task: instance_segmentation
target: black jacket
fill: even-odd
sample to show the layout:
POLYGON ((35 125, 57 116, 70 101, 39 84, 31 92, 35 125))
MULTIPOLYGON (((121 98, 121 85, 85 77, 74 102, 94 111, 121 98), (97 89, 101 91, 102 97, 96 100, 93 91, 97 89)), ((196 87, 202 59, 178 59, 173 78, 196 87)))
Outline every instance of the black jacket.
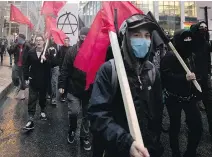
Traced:
POLYGON ((59 66, 61 69, 64 59, 64 58, 66 54, 69 50, 71 46, 66 47, 68 46, 61 46, 59 50, 59 56, 58 54, 59 58, 59 66))
MULTIPOLYGON (((185 97, 189 96, 193 94, 196 95, 198 94, 196 89, 193 83, 186 80, 186 73, 185 71, 176 57, 173 53, 170 52, 166 54, 161 61, 161 67, 160 65, 161 70, 161 74, 162 82, 164 88, 171 93, 175 94, 179 96, 183 96, 185 97)), ((197 72, 196 74, 195 61, 195 55, 193 55, 188 58, 184 60, 184 61, 190 70, 190 71, 195 73, 196 76, 197 72)), ((199 81, 199 77, 197 77, 198 82, 199 81)))
POLYGON ((46 55, 48 55, 48 60, 50 63, 50 67, 52 68, 58 66, 59 66, 59 52, 58 47, 56 43, 50 41, 50 43, 47 49, 46 55))
MULTIPOLYGON (((10 50, 10 54, 14 54, 14 64, 17 64, 19 57, 20 52, 20 48, 18 44, 14 44, 16 45, 11 46, 10 50)), ((22 54, 23 59, 23 61, 28 52, 31 48, 30 44, 26 42, 25 43, 23 46, 23 54, 22 52, 23 56, 22 54)))
POLYGON ((28 52, 24 61, 23 70, 24 68, 24 79, 27 80, 29 79, 30 81, 30 86, 36 90, 45 89, 47 88, 48 82, 50 80, 49 77, 50 68, 48 60, 41 63, 41 58, 42 54, 38 59, 36 52, 36 48, 33 48, 28 52), (30 80, 29 78, 30 76, 30 80))
POLYGON ((207 31, 205 35, 200 34, 199 29, 198 29, 201 22, 200 22, 196 24, 191 26, 190 30, 192 31, 193 35, 193 48, 194 46, 193 52, 195 53, 196 57, 196 59, 195 59, 198 75, 200 75, 201 79, 203 80, 207 80, 208 78, 208 74, 212 75, 211 74, 211 56, 212 48, 209 42, 209 34, 207 31))
MULTIPOLYGON (((186 77, 186 73, 182 66, 174 54, 170 52, 165 55, 161 61, 161 67, 160 65, 161 70, 161 74, 163 86, 167 91, 178 96, 182 96, 187 97, 192 95, 192 94, 196 95, 198 91, 196 89, 192 81, 187 81, 186 77)), ((195 61, 196 56, 192 53, 193 49, 192 41, 188 42, 187 42, 183 40, 187 37, 192 36, 192 33, 189 31, 183 30, 179 30, 175 32, 173 43, 175 47, 186 64, 190 71, 195 73, 197 80, 199 80, 199 76, 197 76, 195 61)))
POLYGON ((61 72, 59 78, 59 85, 58 83, 59 88, 61 88, 65 89, 66 85, 67 87, 67 81, 65 80, 68 80, 68 92, 71 93, 76 96, 79 97, 84 93, 86 84, 86 73, 74 67, 74 65, 73 65, 78 52, 78 44, 76 44, 72 46, 66 54, 64 60, 61 70, 61 72))
MULTIPOLYGON (((93 89, 88 112, 91 121, 92 127, 91 127, 93 134, 99 135, 101 141, 105 146, 107 157, 116 157, 120 156, 125 157, 129 157, 129 152, 133 139, 130 135, 123 101, 119 86, 114 97, 112 98, 113 89, 111 82, 111 72, 112 70, 110 62, 106 62, 100 69, 97 74, 95 83, 93 85, 93 89), (111 98, 113 101, 110 102, 111 98)), ((153 65, 147 62, 144 66, 141 77, 145 79, 142 80, 144 85, 142 90, 139 89, 140 84, 138 80, 136 75, 128 71, 127 73, 131 91, 139 123, 143 137, 145 145, 148 149, 150 153, 154 156, 159 153, 156 147, 160 147, 159 143, 156 142, 160 131, 161 119, 162 101, 160 76, 158 72, 157 73, 155 82, 150 91, 148 88, 148 79, 145 78, 144 77, 147 72, 153 65)))
MULTIPOLYGON (((101 144, 103 144, 105 148, 106 155, 104 156, 111 157, 129 157, 129 151, 133 141, 133 139, 129 132, 127 120, 120 88, 116 89, 116 93, 113 98, 113 88, 111 82, 112 67, 109 61, 102 65, 97 74, 96 79, 94 83, 88 111, 90 122, 91 120, 91 128, 92 132, 96 137, 100 137, 101 144)), ((155 81, 151 88, 148 75, 148 70, 152 69, 154 65, 149 62, 145 62, 148 58, 149 54, 147 54, 147 58, 142 60, 137 59, 131 52, 130 42, 128 37, 124 35, 123 42, 122 54, 131 92, 133 99, 139 123, 143 137, 145 146, 148 148, 149 152, 153 157, 158 156, 162 153, 160 147, 159 138, 161 130, 161 124, 163 107, 162 100, 162 94, 160 76, 158 71, 156 68, 156 74, 155 81), (142 86, 142 91, 140 88, 140 82, 138 76, 141 78, 142 86)))

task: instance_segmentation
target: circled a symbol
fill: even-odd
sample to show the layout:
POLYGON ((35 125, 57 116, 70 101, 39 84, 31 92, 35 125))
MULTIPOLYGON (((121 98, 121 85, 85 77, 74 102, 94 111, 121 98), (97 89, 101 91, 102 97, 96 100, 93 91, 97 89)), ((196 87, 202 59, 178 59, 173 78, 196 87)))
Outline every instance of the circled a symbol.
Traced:
POLYGON ((57 23, 57 27, 62 30, 65 34, 73 34, 71 35, 75 36, 75 31, 76 33, 78 25, 77 18, 70 12, 68 13, 67 11, 66 13, 61 15, 58 19, 57 23))

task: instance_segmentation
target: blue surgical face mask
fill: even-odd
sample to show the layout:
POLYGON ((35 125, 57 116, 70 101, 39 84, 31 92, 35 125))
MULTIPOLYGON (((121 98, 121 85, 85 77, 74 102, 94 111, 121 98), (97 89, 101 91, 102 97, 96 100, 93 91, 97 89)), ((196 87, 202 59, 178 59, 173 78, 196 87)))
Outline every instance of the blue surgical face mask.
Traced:
POLYGON ((131 44, 133 51, 134 55, 138 58, 144 58, 147 54, 148 53, 151 42, 151 41, 144 38, 136 38, 132 37, 131 39, 130 37, 131 44))
POLYGON ((19 44, 23 45, 25 42, 25 40, 20 38, 18 38, 18 44, 19 44))

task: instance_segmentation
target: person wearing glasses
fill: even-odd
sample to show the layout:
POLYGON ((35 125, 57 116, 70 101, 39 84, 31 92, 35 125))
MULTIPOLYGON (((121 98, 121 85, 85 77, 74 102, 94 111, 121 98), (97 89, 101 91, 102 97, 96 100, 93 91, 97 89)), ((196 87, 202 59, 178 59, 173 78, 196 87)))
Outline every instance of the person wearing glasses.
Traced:
POLYGON ((39 99, 39 105, 41 110, 40 115, 41 120, 47 120, 46 111, 45 112, 46 106, 46 96, 49 78, 50 68, 49 64, 50 64, 48 59, 47 61, 47 54, 43 56, 44 50, 45 41, 42 35, 37 35, 36 40, 36 47, 35 47, 28 52, 25 58, 24 63, 24 78, 26 82, 26 84, 29 84, 29 90, 28 111, 28 117, 29 115, 28 121, 24 128, 26 130, 30 130, 34 129, 34 117, 36 110, 37 99, 38 101, 39 99), (42 63, 41 59, 42 60, 44 61, 42 63))

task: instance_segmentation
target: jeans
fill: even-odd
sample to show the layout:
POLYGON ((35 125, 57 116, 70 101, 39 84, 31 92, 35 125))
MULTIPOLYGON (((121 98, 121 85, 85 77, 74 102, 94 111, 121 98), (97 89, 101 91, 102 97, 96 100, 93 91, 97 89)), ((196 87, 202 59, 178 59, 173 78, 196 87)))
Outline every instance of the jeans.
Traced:
POLYGON ((45 112, 46 104, 46 90, 44 89, 37 90, 33 89, 30 85, 29 89, 29 93, 28 108, 29 119, 32 120, 33 120, 36 110, 37 99, 38 101, 39 99, 39 103, 41 110, 41 112, 45 112))
POLYGON ((82 107, 82 115, 83 113, 82 119, 80 135, 80 138, 84 140, 85 138, 85 140, 89 138, 89 122, 87 114, 88 104, 88 100, 87 98, 83 99, 80 99, 69 93, 68 92, 67 99, 68 109, 69 127, 70 131, 74 131, 75 132, 77 128, 77 120, 80 113, 82 107))
POLYGON ((58 90, 57 86, 58 82, 59 70, 59 66, 58 66, 51 68, 51 72, 50 76, 51 80, 50 83, 51 81, 51 87, 49 84, 49 88, 48 93, 52 98, 52 99, 56 99, 56 94, 58 90))
POLYGON ((18 66, 15 64, 12 68, 12 80, 15 86, 19 87, 21 91, 22 90, 25 90, 25 83, 23 73, 23 67, 18 66))
POLYGON ((184 110, 186 117, 186 122, 188 126, 189 129, 188 138, 187 152, 193 157, 195 157, 196 151, 197 148, 201 138, 202 132, 202 123, 201 114, 199 108, 197 104, 197 100, 193 99, 191 101, 187 102, 179 102, 172 97, 168 97, 166 100, 167 109, 169 114, 170 120, 170 128, 169 133, 170 141, 170 145, 173 153, 178 153, 179 151, 179 135, 181 124, 181 113, 182 109, 184 110))

